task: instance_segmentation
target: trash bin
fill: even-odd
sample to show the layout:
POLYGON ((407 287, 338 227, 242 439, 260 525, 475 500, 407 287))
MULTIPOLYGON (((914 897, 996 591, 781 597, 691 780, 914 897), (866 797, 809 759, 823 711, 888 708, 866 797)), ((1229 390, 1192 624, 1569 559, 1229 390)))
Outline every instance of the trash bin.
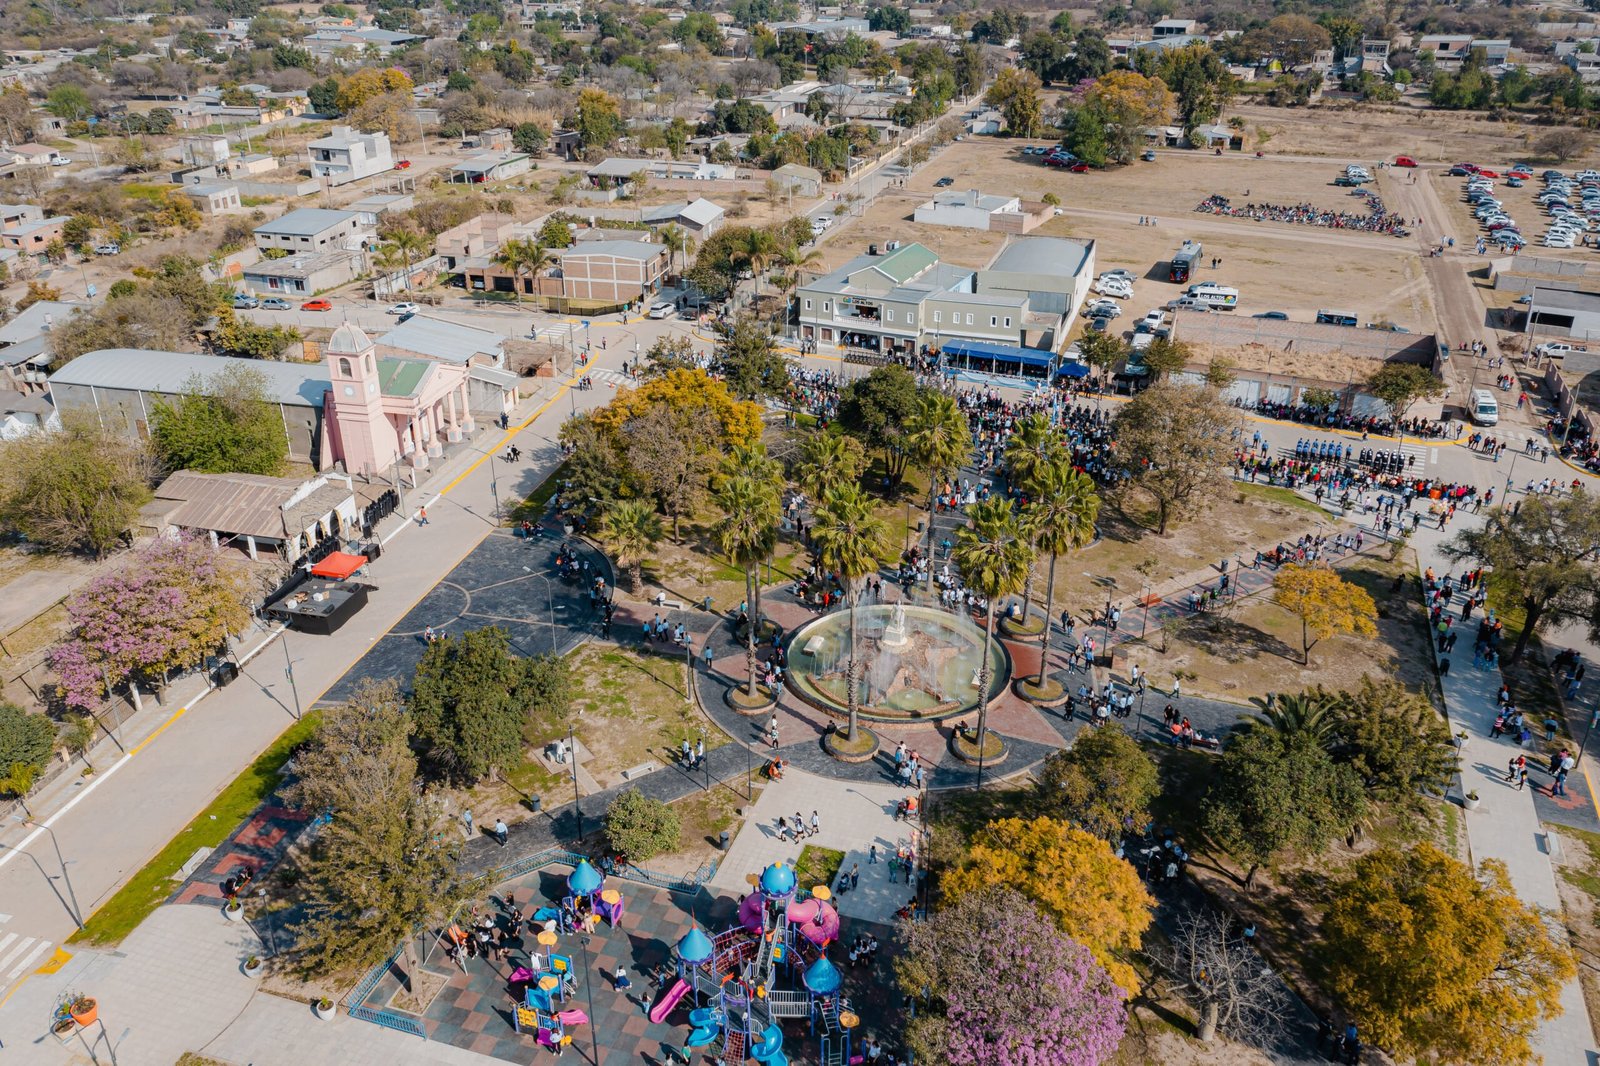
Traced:
POLYGON ((214 685, 219 688, 226 686, 238 677, 238 666, 231 661, 224 661, 215 668, 214 675, 214 685))
POLYGON ((725 852, 729 850, 730 844, 730 833, 726 830, 719 832, 719 849, 725 852))
POLYGON ((374 561, 379 558, 382 552, 382 542, 376 538, 367 543, 361 553, 366 555, 370 561, 374 561))
POLYGON ((539 813, 542 808, 542 798, 538 795, 532 795, 527 800, 527 805, 532 813, 539 813))

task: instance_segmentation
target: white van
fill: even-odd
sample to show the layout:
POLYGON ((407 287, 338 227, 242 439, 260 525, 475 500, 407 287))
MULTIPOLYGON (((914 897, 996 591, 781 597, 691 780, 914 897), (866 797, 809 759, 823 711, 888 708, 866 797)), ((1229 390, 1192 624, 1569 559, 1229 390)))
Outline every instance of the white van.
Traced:
POLYGON ((1473 389, 1470 396, 1470 414, 1474 422, 1480 425, 1489 426, 1497 424, 1499 415, 1497 402, 1494 396, 1489 390, 1481 389, 1473 389))
POLYGON ((1213 287, 1203 288, 1193 293, 1192 298, 1214 310, 1232 310, 1236 308, 1239 297, 1238 289, 1217 286, 1213 287))

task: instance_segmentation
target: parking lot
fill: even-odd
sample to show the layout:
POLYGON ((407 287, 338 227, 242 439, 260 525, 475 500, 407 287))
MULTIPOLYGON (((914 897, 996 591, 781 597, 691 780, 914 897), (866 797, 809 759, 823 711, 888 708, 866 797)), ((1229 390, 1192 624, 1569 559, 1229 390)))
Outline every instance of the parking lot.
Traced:
MULTIPOLYGON (((1524 253, 1547 258, 1593 260, 1597 252, 1576 242, 1574 248, 1546 247, 1541 242, 1553 220, 1536 198, 1546 190, 1546 184, 1540 175, 1549 167, 1538 165, 1533 167, 1534 177, 1527 179, 1520 188, 1510 187, 1503 171, 1496 167, 1500 177, 1493 179, 1493 197, 1501 201, 1503 212, 1512 219, 1528 244, 1524 253)), ((1429 177, 1435 183, 1439 197, 1447 206, 1458 244, 1470 249, 1477 238, 1485 234, 1464 194, 1469 178, 1434 171, 1429 177)), ((1573 207, 1579 207, 1579 197, 1576 182, 1570 200, 1573 207)), ((1570 165, 1559 168, 1570 177, 1580 168, 1570 165)), ((1504 255, 1495 246, 1490 245, 1487 255, 1504 255)))

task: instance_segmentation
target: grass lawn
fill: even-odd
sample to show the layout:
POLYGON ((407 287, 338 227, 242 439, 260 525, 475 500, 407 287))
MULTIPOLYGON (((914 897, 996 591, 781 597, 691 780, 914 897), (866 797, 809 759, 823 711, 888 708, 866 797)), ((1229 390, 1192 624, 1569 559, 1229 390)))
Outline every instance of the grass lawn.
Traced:
POLYGON ((572 704, 578 736, 593 755, 585 767, 605 787, 621 782, 622 771, 650 760, 665 763, 673 761, 683 740, 697 741, 703 732, 708 750, 727 744, 729 738, 700 715, 687 698, 684 662, 680 657, 647 653, 589 644, 571 655, 576 693, 572 704))
POLYGON ((105 945, 118 943, 166 899, 177 886, 171 879, 198 848, 219 846, 278 786, 281 770, 294 748, 312 735, 320 716, 311 711, 282 734, 121 889, 87 920, 85 927, 68 941, 105 945))
POLYGON ((802 850, 795 868, 798 886, 802 889, 808 889, 815 886, 831 886, 834 878, 838 872, 845 856, 842 851, 816 846, 807 845, 802 850))
POLYGON ((542 518, 550 501, 555 495, 566 476, 567 464, 563 463, 549 474, 532 493, 510 509, 508 524, 516 525, 525 520, 536 523, 542 518))

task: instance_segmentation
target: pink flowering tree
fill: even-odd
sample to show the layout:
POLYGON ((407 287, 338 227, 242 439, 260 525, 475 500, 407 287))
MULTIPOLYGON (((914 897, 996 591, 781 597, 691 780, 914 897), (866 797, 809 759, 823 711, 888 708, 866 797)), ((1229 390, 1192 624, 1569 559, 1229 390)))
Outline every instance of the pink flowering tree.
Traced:
POLYGON ((1054 923, 1023 896, 1009 889, 994 888, 968 894, 908 930, 909 950, 896 965, 901 988, 917 1005, 906 1037, 919 1062, 932 1066, 1096 1066, 1113 1058, 1128 1021, 1124 993, 1082 945, 1061 935, 1054 923))
POLYGON ((163 685, 173 672, 199 666, 209 654, 224 648, 229 634, 241 632, 249 622, 247 577, 242 567, 228 563, 219 551, 199 539, 159 540, 135 552, 127 565, 93 580, 66 603, 73 634, 53 651, 49 660, 60 680, 66 703, 88 709, 108 697, 107 684, 114 687, 126 681, 163 685))

